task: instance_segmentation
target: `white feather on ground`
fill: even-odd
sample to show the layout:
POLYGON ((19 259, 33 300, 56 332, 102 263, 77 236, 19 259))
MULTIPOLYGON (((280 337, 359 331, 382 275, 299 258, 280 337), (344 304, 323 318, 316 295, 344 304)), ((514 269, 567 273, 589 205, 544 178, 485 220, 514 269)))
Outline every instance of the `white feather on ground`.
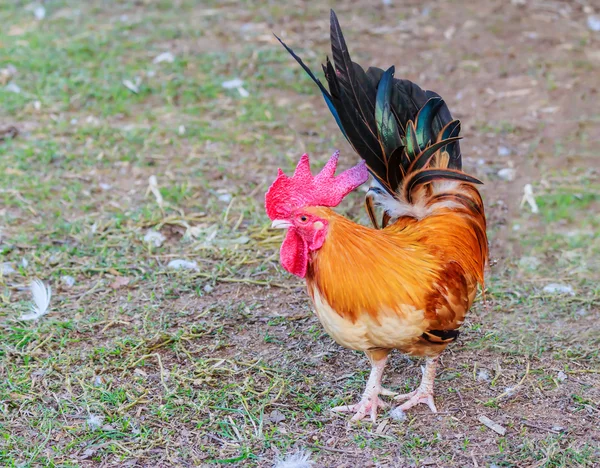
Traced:
POLYGON ((310 452, 302 450, 300 450, 293 454, 286 456, 283 460, 278 458, 275 462, 274 468, 310 468, 314 466, 314 462, 310 458, 310 452))
POLYGON ((104 416, 100 415, 89 414, 89 418, 86 421, 90 429, 94 430, 97 429, 102 426, 104 420, 104 416))
POLYGON ((45 285, 40 279, 34 279, 30 285, 30 289, 32 296, 33 303, 30 308, 31 313, 22 315, 19 320, 36 320, 48 313, 51 297, 51 287, 45 285))

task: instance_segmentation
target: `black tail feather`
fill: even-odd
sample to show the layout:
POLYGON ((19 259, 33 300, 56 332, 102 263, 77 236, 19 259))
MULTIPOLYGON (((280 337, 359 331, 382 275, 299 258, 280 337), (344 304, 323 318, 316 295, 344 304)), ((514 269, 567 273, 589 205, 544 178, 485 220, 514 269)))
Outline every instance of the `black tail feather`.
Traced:
POLYGON ((410 202, 412 192, 419 187, 430 182, 446 179, 479 184, 478 180, 460 172, 462 164, 459 142, 460 122, 453 119, 447 106, 441 97, 433 91, 426 91, 410 81, 394 78, 394 66, 385 71, 376 67, 371 67, 366 70, 352 61, 337 17, 331 9, 331 41, 333 62, 327 59, 323 69, 329 89, 328 91, 296 54, 278 38, 281 43, 319 87, 328 106, 345 136, 355 150, 366 162, 371 173, 389 194, 410 202))

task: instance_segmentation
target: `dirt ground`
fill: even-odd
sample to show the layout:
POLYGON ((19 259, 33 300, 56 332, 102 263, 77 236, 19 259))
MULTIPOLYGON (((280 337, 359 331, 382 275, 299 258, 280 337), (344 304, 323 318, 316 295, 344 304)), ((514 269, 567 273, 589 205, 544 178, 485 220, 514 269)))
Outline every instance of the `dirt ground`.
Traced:
MULTIPOLYGON (((600 6, 591 1, 465 1, 209 2, 140 0, 123 2, 44 1, 44 17, 16 1, 0 6, 0 18, 6 26, 0 36, 1 130, 14 126, 19 134, 0 139, 0 263, 11 266, 0 277, 0 463, 4 466, 272 466, 277 458, 305 449, 316 467, 555 467, 600 466, 600 168, 597 144, 600 139, 600 32, 594 30, 600 6), (356 161, 311 82, 272 37, 275 31, 316 70, 329 52, 329 10, 336 9, 354 61, 366 66, 396 66, 396 73, 442 95, 462 125, 463 167, 483 181, 492 259, 485 286, 463 327, 460 339, 443 356, 436 383, 438 415, 422 405, 397 422, 384 410, 376 423, 349 424, 348 417, 328 410, 359 398, 370 369, 364 355, 339 347, 325 334, 310 307, 302 282, 286 273, 277 262, 281 233, 271 231, 263 206, 264 193, 280 167, 289 172, 304 151, 323 164, 334 149, 343 151, 340 166, 348 167, 356 161), (17 320, 29 305, 27 285, 35 276, 52 285, 54 292, 50 313, 34 323, 17 320), (530 184, 539 212, 522 201, 526 184, 530 184), (249 97, 221 84, 239 77, 249 97), (177 270, 167 265, 178 258, 195 263, 177 270), (483 415, 501 426, 500 434, 480 422, 483 415), (567 288, 563 294, 553 292, 552 283, 567 288), (148 231, 163 235, 155 245, 148 231)), ((394 354, 383 381, 392 390, 409 391, 419 383, 422 362, 394 354)), ((361 192, 356 192, 340 208, 341 212, 365 224, 361 192)))

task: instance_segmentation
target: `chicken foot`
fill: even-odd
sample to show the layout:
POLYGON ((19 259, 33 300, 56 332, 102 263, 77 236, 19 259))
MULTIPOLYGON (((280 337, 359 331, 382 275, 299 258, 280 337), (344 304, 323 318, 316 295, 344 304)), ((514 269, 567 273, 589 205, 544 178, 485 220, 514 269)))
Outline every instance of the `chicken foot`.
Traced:
POLYGON ((408 400, 399 407, 400 410, 405 411, 421 403, 427 404, 433 413, 437 413, 437 409, 434 400, 434 390, 433 392, 435 375, 438 362, 438 357, 433 358, 427 358, 425 367, 423 371, 422 381, 419 386, 415 391, 405 394, 398 395, 394 398, 397 400, 408 400))
POLYGON ((376 351, 367 351, 366 353, 372 365, 371 373, 367 382, 365 390, 359 403, 352 405, 345 405, 332 408, 333 412, 356 412, 350 421, 358 421, 369 415, 373 423, 376 421, 377 413, 378 409, 389 406, 378 397, 382 395, 392 396, 397 394, 384 388, 381 385, 383 373, 388 357, 389 350, 378 350, 376 351))

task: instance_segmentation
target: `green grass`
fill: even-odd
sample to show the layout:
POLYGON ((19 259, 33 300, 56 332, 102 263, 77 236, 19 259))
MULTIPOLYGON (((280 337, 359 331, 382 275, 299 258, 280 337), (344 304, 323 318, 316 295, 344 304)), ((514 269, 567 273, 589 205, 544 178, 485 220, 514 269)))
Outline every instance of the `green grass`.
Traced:
MULTIPOLYGON (((308 2, 293 7, 244 1, 244 7, 215 1, 85 2, 45 1, 46 18, 40 22, 18 1, 0 4, 0 70, 12 65, 18 70, 11 80, 22 92, 10 93, 0 81, 0 129, 13 124, 21 133, 0 143, 0 263, 11 263, 17 273, 0 277, 0 466, 78 466, 135 462, 149 466, 209 465, 270 466, 275 457, 306 446, 319 466, 336 466, 349 461, 356 464, 469 466, 476 460, 480 466, 597 466, 600 346, 594 327, 599 317, 600 227, 592 215, 599 205, 597 177, 588 164, 556 164, 592 155, 597 111, 580 105, 577 134, 544 141, 523 127, 529 112, 521 106, 507 114, 502 101, 475 107, 451 96, 499 65, 457 32, 461 48, 431 35, 427 55, 398 46, 405 40, 390 33, 366 34, 358 18, 373 26, 408 21, 421 29, 429 24, 446 31, 449 9, 443 4, 420 16, 400 4, 384 8, 341 2, 337 7, 355 56, 383 67, 393 50, 403 50, 397 74, 416 80, 427 70, 426 86, 440 89, 469 125, 464 146, 465 164, 484 179, 493 264, 485 291, 464 326, 461 342, 445 355, 437 386, 440 415, 432 416, 418 408, 403 422, 393 421, 384 410, 376 426, 366 422, 347 427, 346 416, 333 415, 328 408, 356 400, 369 374, 365 357, 334 345, 312 313, 301 283, 283 272, 277 261, 282 235, 270 230, 262 198, 278 167, 290 172, 303 152, 310 152, 316 168, 340 145, 347 165, 353 158, 311 82, 269 35, 277 31, 315 70, 326 49, 327 5, 308 2), (521 179, 508 188, 475 163, 470 148, 494 148, 500 143, 525 150, 540 214, 519 210, 506 194, 521 191, 521 179), (17 320, 29 307, 28 283, 37 276, 54 288, 51 312, 36 323, 17 320), (477 422, 482 413, 508 428, 501 438, 477 422), (542 291, 549 282, 567 283, 576 295, 555 296, 542 291), (241 77, 251 97, 221 88, 222 81, 241 77), (166 264, 178 257, 197 262, 198 270, 170 270, 166 264), (441 75, 466 57, 480 62, 477 68, 441 75), (166 239, 160 247, 143 240, 149 228, 161 232, 166 239), (171 50, 175 61, 153 64, 154 57, 171 50), (149 176, 156 176, 162 206, 149 188, 149 176), (536 268, 523 268, 523 256, 537 257, 536 268), (140 79, 138 92, 131 92, 122 81, 140 79), (490 375, 487 381, 477 380, 482 368, 490 375), (74 277, 74 286, 65 285, 64 276, 74 277)), ((565 74, 585 84, 590 67, 583 44, 570 29, 567 38, 577 44, 572 56, 549 56, 536 45, 527 61, 520 57, 508 71, 542 78, 544 93, 559 90, 565 74), (539 64, 554 60, 553 75, 543 74, 539 64)), ((408 392, 419 383, 421 363, 394 356, 384 380, 392 390, 408 392)), ((361 192, 352 194, 338 210, 364 223, 361 192)), ((558 133, 565 123, 559 114, 548 114, 539 129, 558 133)), ((503 37, 499 13, 488 19, 496 37, 503 37)), ((462 17, 472 14, 467 7, 455 5, 462 17)), ((500 81, 489 84, 498 91, 506 84, 500 81)), ((531 21, 526 31, 540 27, 531 21)))

